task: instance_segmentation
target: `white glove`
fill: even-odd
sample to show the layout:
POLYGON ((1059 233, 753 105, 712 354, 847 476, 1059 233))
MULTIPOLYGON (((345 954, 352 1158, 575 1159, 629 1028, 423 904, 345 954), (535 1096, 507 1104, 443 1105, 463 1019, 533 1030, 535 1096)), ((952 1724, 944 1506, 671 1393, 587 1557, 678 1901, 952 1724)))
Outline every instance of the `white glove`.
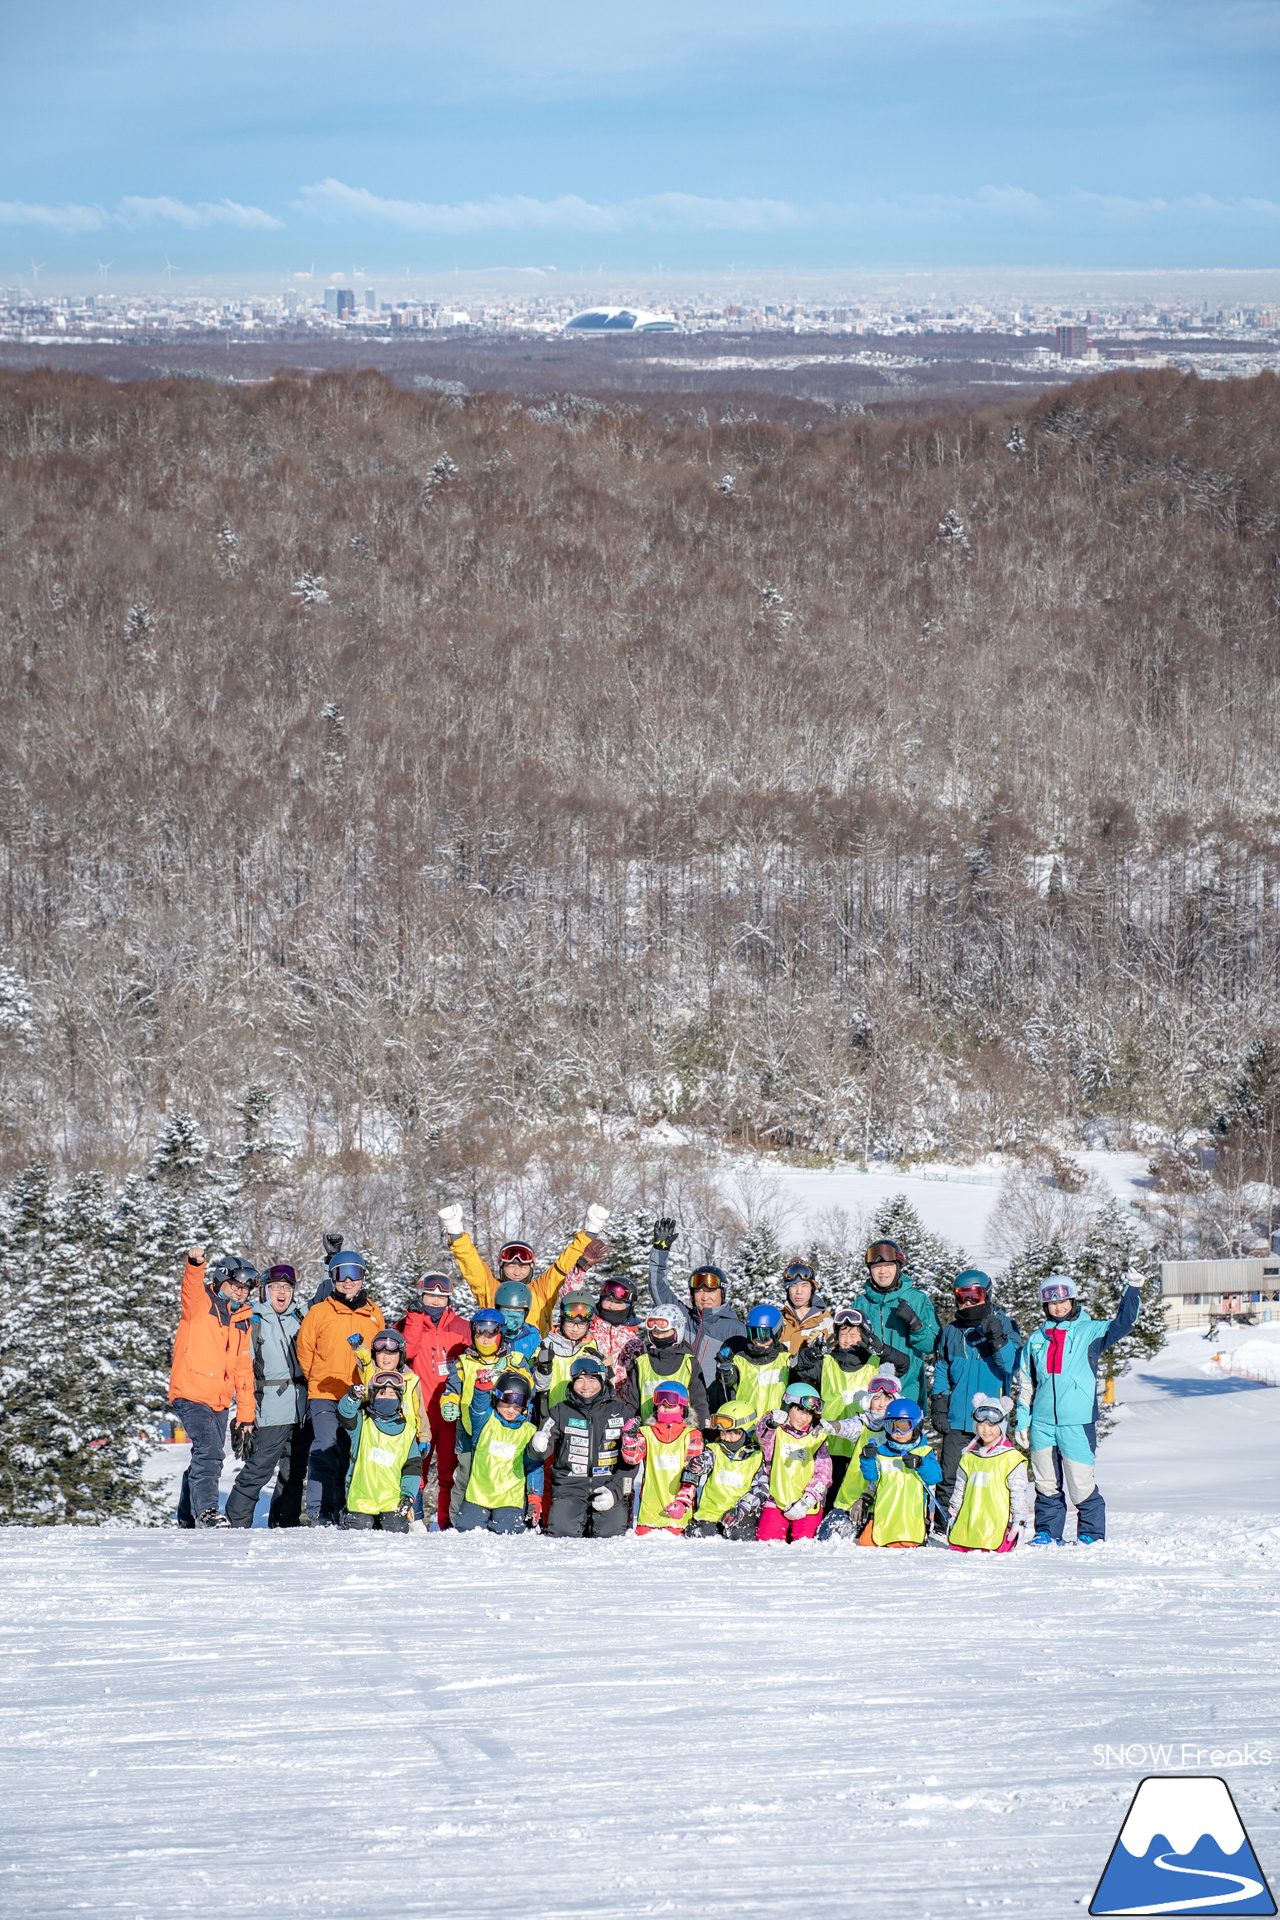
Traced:
POLYGON ((438 1216, 448 1235, 451 1240, 460 1236, 463 1230, 463 1209, 461 1205, 454 1203, 438 1209, 438 1216))
POLYGON ((548 1417, 532 1438, 530 1445, 532 1450, 540 1454, 544 1454, 550 1450, 555 1425, 553 1418, 548 1417))
POLYGON ((1030 1434, 1029 1429, 1015 1429, 1014 1437, 1015 1445, 1024 1452, 1030 1452, 1030 1434))
POLYGON ((614 1492, 606 1487, 595 1492, 591 1500, 591 1506, 595 1512, 606 1512, 610 1510, 617 1504, 614 1492))
POLYGON ((592 1203, 587 1209, 584 1224, 587 1231, 594 1236, 600 1233, 611 1217, 608 1209, 596 1203, 592 1203))
POLYGON ((770 1424, 775 1427, 785 1426, 788 1415, 783 1409, 779 1408, 771 1412, 768 1417, 770 1424))
POLYGON ((784 1517, 793 1522, 809 1516, 814 1510, 812 1503, 806 1498, 801 1498, 784 1509, 784 1517))

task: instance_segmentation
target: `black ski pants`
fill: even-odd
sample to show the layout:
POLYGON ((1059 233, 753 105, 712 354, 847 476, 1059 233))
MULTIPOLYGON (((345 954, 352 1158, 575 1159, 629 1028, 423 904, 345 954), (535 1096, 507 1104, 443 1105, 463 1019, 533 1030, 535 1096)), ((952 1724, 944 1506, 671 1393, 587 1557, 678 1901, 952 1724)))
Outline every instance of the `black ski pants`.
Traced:
POLYGON ((574 1537, 613 1538, 626 1532, 629 1518, 629 1499, 615 1486, 615 1505, 602 1513, 591 1508, 591 1497, 609 1482, 575 1477, 552 1482, 550 1503, 546 1531, 552 1537, 574 1537))
POLYGON ((225 1512, 232 1527, 251 1528, 257 1501, 273 1474, 278 1475, 270 1505, 268 1525, 273 1528, 298 1526, 305 1494, 310 1436, 306 1423, 256 1428, 251 1456, 245 1463, 227 1497, 225 1512))

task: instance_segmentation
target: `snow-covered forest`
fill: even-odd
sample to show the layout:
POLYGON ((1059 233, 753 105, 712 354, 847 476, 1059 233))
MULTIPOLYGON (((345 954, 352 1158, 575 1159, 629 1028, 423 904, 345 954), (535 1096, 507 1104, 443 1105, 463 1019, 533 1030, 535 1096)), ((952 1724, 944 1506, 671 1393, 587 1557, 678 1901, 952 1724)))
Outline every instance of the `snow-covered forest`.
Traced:
POLYGON ((237 1228, 266 1252, 331 1214, 404 1259, 435 1241, 434 1207, 457 1192, 483 1235, 512 1212, 541 1232, 594 1192, 711 1221, 716 1200, 704 1160, 671 1133, 806 1156, 962 1155, 1148 1128, 1168 1143, 1158 1180, 1175 1249, 1229 1251, 1264 1231, 1280 1091, 1276 966, 1278 381, 1210 383, 1156 373, 1108 376, 1031 406, 940 423, 668 424, 590 402, 407 394, 378 376, 287 377, 244 390, 189 380, 130 387, 47 373, 0 381, 0 587, 6 711, 0 998, 0 1147, 6 1173, 142 1175, 175 1113, 188 1111, 239 1178, 237 1228), (1179 1149, 1206 1131, 1219 1147, 1213 1172, 1179 1149))

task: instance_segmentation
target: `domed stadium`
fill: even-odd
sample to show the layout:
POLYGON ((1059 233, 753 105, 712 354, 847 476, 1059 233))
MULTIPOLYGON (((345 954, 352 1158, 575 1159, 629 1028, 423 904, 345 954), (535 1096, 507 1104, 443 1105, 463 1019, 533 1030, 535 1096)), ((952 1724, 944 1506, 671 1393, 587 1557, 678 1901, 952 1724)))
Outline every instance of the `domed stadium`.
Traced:
POLYGON ((678 331, 677 322, 670 316, 642 310, 623 307, 598 307, 583 311, 566 322, 564 330, 584 333, 625 332, 666 333, 678 331))

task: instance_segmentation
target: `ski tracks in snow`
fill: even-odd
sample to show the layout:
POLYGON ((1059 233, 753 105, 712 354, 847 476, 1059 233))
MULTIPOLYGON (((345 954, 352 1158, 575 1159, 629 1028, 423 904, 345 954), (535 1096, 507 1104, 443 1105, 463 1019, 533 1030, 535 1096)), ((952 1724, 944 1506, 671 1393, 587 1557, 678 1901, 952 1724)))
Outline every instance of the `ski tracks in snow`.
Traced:
POLYGON ((6 1530, 2 1736, 9 1857, 0 1872, 0 1911, 216 1920, 301 1913, 350 1920, 389 1905, 444 1920, 483 1920, 510 1901, 528 1916, 841 1916, 863 1911, 910 1920, 1004 1909, 1047 1919, 1085 1908, 1140 1770, 1099 1764, 1102 1746, 1274 1744, 1278 1767, 1232 1777, 1255 1846, 1274 1845, 1280 1757, 1275 1630, 1280 1533, 1271 1523, 1179 1521, 1174 1529, 1128 1521, 1106 1547, 1034 1550, 999 1558, 625 1539, 600 1545, 521 1538, 6 1530))

